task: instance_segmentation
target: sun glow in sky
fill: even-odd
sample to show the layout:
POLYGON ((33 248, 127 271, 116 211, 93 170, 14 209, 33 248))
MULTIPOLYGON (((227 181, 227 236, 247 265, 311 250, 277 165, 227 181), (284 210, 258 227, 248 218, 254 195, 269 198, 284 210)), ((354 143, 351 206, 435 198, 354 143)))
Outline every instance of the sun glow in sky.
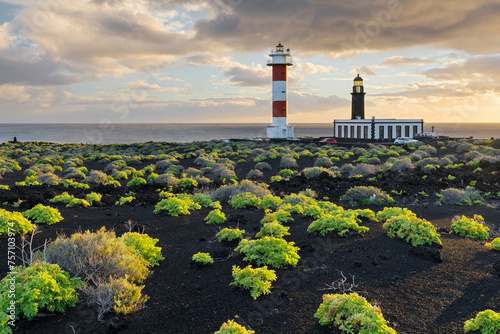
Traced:
POLYGON ((500 122, 500 0, 455 1, 389 0, 140 0, 2 0, 0 4, 0 116, 3 123, 144 122, 164 123, 243 122, 266 123, 271 121, 271 70, 266 64, 268 55, 279 41, 292 50, 294 65, 289 72, 289 123, 330 123, 335 119, 350 118, 352 81, 358 72, 364 79, 366 98, 366 117, 422 118, 427 122, 500 122))

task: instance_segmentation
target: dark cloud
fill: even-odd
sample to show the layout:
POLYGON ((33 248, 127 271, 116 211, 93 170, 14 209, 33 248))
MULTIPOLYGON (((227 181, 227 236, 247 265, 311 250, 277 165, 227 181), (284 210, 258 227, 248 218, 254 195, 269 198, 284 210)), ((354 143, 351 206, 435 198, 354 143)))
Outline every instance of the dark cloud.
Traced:
POLYGON ((58 86, 71 84, 83 81, 83 79, 75 74, 64 73, 65 69, 64 65, 51 62, 44 59, 32 62, 15 60, 0 56, 0 84, 15 84, 20 85, 45 86, 58 86))

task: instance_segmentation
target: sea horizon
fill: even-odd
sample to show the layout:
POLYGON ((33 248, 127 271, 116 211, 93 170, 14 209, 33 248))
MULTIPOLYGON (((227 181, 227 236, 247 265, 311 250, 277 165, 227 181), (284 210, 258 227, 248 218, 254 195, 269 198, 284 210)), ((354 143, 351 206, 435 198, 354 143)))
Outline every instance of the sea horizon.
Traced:
MULTIPOLYGON (((0 123, 0 142, 4 143, 13 140, 15 136, 18 141, 27 142, 35 141, 61 143, 104 144, 128 144, 152 141, 161 142, 182 142, 207 141, 221 139, 239 139, 255 137, 266 137, 266 127, 271 123, 0 123)), ((466 138, 487 139, 500 137, 500 123, 462 123, 426 122, 423 130, 430 133, 433 129, 437 135, 455 138, 466 138)), ((294 126, 294 136, 299 137, 333 137, 333 123, 288 123, 294 126)))

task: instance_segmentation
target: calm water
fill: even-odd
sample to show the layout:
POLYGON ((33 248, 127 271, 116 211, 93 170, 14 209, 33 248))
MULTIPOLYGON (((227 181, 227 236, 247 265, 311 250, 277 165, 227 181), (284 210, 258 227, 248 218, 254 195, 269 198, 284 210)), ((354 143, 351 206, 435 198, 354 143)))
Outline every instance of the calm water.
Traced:
MULTIPOLYGON (((11 141, 15 137, 20 141, 39 141, 61 143, 79 143, 94 144, 131 143, 152 141, 159 142, 181 142, 206 141, 214 139, 233 138, 266 137, 266 124, 0 124, 0 143, 11 141)), ((436 134, 454 137, 467 138, 471 136, 479 139, 500 138, 500 123, 424 123, 424 131, 431 131, 432 125, 436 134)), ((315 124, 295 124, 295 137, 324 137, 331 136, 333 132, 331 123, 315 124)))

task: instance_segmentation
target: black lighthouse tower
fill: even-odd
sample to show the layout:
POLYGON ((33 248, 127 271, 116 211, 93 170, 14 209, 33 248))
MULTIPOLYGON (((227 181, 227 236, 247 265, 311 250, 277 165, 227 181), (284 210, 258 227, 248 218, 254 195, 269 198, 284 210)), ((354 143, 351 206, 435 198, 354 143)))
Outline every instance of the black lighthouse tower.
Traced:
POLYGON ((352 96, 352 115, 351 119, 365 119, 364 104, 364 97, 365 93, 364 92, 363 79, 358 75, 354 80, 352 96))

